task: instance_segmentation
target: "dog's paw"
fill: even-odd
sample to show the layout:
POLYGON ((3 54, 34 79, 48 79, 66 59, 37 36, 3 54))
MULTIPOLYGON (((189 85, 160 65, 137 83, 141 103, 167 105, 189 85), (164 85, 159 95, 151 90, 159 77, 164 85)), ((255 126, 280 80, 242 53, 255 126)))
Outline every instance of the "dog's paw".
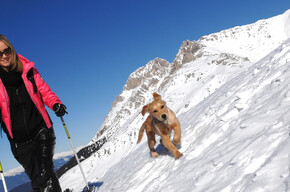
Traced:
POLYGON ((182 148, 181 147, 181 143, 177 144, 173 142, 174 146, 178 149, 182 148))
POLYGON ((174 155, 176 160, 177 159, 178 159, 184 155, 177 150, 174 155))
POLYGON ((152 157, 155 158, 159 156, 160 155, 156 152, 151 152, 152 157))

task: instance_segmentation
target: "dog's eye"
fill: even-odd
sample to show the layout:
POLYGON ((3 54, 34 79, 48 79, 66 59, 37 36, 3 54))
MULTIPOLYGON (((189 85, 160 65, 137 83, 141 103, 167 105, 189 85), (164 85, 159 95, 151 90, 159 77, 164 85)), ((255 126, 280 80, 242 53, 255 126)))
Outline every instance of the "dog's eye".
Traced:
POLYGON ((164 106, 164 105, 162 105, 161 107, 163 110, 164 106))
POLYGON ((152 111, 155 113, 158 111, 156 110, 152 111))

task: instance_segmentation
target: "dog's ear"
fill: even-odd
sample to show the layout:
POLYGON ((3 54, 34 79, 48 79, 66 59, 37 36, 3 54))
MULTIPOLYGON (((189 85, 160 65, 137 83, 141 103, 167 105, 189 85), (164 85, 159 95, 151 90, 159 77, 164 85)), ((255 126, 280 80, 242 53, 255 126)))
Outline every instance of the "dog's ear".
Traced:
POLYGON ((147 113, 146 112, 150 111, 149 110, 149 105, 145 105, 144 107, 143 105, 142 111, 143 112, 141 112, 143 116, 147 113))
POLYGON ((153 94, 154 100, 161 100, 161 96, 155 92, 153 94))

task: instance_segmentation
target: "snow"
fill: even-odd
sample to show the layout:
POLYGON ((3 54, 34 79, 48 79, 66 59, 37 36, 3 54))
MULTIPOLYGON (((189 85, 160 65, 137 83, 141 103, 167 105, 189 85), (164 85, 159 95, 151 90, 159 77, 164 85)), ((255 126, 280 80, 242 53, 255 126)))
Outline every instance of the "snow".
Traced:
POLYGON ((173 156, 165 149, 160 146, 156 147, 161 155, 157 159, 150 158, 146 138, 141 145, 137 146, 110 169, 106 173, 103 177, 92 180, 96 182, 102 182, 99 191, 205 191, 281 191, 289 191, 290 177, 289 173, 290 167, 290 139, 289 135, 290 129, 290 105, 289 101, 290 83, 290 39, 282 45, 283 49, 279 48, 262 60, 251 66, 247 71, 242 73, 224 85, 202 102, 185 112, 177 114, 183 127, 181 151, 185 156, 178 160, 174 160, 173 156), (259 73, 254 72, 259 67, 259 73))
POLYGON ((288 10, 283 14, 267 19, 260 20, 253 24, 242 26, 238 26, 234 28, 209 35, 201 38, 200 41, 204 44, 213 49, 224 50, 224 52, 231 53, 242 56, 247 57, 251 60, 255 62, 262 58, 266 54, 270 53, 273 49, 277 47, 283 42, 290 37, 290 11, 288 10), (234 40, 234 46, 232 45, 234 40), (259 49, 256 48, 259 47, 259 49))

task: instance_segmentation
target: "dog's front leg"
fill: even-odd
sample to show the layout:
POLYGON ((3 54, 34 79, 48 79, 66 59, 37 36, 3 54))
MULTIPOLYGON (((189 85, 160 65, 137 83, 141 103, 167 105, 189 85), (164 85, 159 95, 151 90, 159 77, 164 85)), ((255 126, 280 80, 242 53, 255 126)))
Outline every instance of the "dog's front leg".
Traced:
POLYGON ((155 133, 153 132, 149 132, 151 133, 147 133, 148 140, 148 144, 152 157, 155 158, 159 156, 160 155, 156 152, 154 147, 156 143, 155 137, 155 133))
POLYGON ((172 128, 174 131, 173 143, 177 145, 180 145, 181 143, 181 130, 179 122, 177 122, 173 124, 172 127, 172 128))
POLYGON ((171 151, 171 152, 175 157, 175 159, 177 159, 183 156, 183 154, 178 151, 178 150, 171 141, 168 135, 164 135, 166 136, 162 136, 162 141, 164 145, 167 149, 171 151))

